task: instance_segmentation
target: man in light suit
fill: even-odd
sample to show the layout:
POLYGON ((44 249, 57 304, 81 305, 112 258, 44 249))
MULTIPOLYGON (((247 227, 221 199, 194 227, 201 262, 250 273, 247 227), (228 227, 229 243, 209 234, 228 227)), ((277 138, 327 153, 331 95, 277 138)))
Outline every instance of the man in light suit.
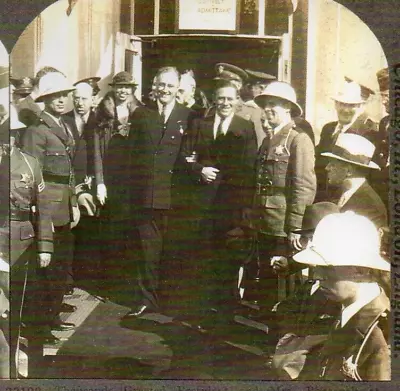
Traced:
POLYGON ((175 174, 179 166, 179 154, 183 135, 186 130, 192 111, 176 102, 176 96, 180 81, 180 75, 176 68, 170 67, 164 67, 158 71, 155 79, 156 97, 156 111, 142 106, 137 108, 132 116, 128 141, 131 152, 131 182, 130 191, 132 195, 131 205, 136 209, 132 212, 135 216, 133 224, 138 233, 142 257, 137 264, 137 307, 127 314, 124 319, 140 316, 149 310, 155 310, 159 308, 159 297, 160 263, 163 251, 164 236, 168 231, 168 218, 173 205, 173 190, 175 174))

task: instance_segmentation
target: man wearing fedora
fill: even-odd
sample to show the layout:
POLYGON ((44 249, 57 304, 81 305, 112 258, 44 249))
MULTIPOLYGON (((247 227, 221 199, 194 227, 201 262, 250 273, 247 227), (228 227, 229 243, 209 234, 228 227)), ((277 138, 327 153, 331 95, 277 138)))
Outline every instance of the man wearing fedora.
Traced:
POLYGON ((128 189, 129 174, 128 170, 129 150, 129 135, 133 114, 143 104, 134 96, 138 84, 129 72, 121 71, 114 75, 110 85, 111 89, 100 102, 96 110, 96 114, 94 138, 94 163, 97 197, 100 204, 100 236, 103 243, 102 252, 102 258, 104 278, 103 290, 112 289, 120 285, 121 274, 127 255, 127 234, 130 218, 128 189))
POLYGON ((137 289, 136 302, 138 307, 134 307, 131 312, 126 315, 125 319, 142 315, 149 310, 155 310, 159 308, 159 283, 163 278, 161 271, 167 269, 162 262, 168 258, 162 258, 165 244, 178 245, 174 240, 178 235, 173 235, 169 220, 173 220, 174 210, 178 210, 180 199, 186 195, 177 194, 176 180, 184 167, 179 155, 182 140, 193 112, 188 108, 178 103, 176 97, 180 81, 180 75, 175 67, 164 67, 158 70, 154 80, 156 96, 155 110, 143 106, 134 112, 129 137, 129 148, 131 152, 131 177, 130 186, 132 199, 130 203, 133 208, 134 220, 133 224, 139 236, 141 259, 137 261, 136 280, 137 289), (163 240, 166 234, 170 236, 170 240, 163 240))
POLYGON ((347 133, 357 134, 366 138, 374 143, 376 139, 378 130, 378 124, 371 119, 365 111, 365 104, 369 97, 374 92, 367 87, 363 86, 348 78, 342 83, 339 93, 333 97, 338 118, 338 121, 328 123, 322 128, 320 141, 316 149, 316 171, 318 183, 317 196, 318 201, 328 200, 330 197, 327 187, 327 181, 325 169, 327 161, 321 154, 323 152, 330 152, 337 139, 340 134, 347 133))
POLYGON ((388 312, 390 308, 389 299, 376 281, 376 271, 390 273, 390 263, 380 257, 380 238, 377 228, 366 218, 348 210, 347 212, 329 215, 323 218, 317 226, 311 243, 306 249, 294 255, 294 260, 302 264, 315 266, 314 275, 320 282, 320 288, 329 299, 341 304, 342 309, 318 355, 307 361, 299 379, 305 380, 377 381, 390 380, 390 355, 388 347, 388 312))
POLYGON ((321 155, 328 158, 328 163, 326 167, 327 174, 328 186, 334 186, 338 191, 334 200, 335 200, 342 211, 350 210, 366 217, 375 224, 378 229, 387 226, 387 211, 383 202, 375 191, 368 182, 367 178, 371 170, 380 170, 379 166, 371 160, 375 151, 375 146, 367 139, 357 134, 345 133, 338 136, 336 143, 332 148, 330 152, 323 152, 321 155))
POLYGON ((277 300, 277 293, 278 289, 277 278, 273 271, 271 260, 274 256, 288 256, 292 250, 301 250, 300 235, 294 231, 301 228, 305 207, 313 203, 316 190, 316 179, 314 169, 314 146, 308 135, 297 131, 292 118, 301 115, 302 111, 301 107, 297 104, 295 91, 289 84, 282 82, 271 82, 262 93, 256 97, 255 101, 264 112, 265 117, 269 124, 270 130, 259 150, 256 166, 256 189, 253 209, 248 217, 258 232, 258 243, 261 262, 259 271, 261 292, 264 292, 264 302, 265 308, 271 308, 277 300))
POLYGON ((79 220, 79 210, 76 205, 74 173, 72 164, 75 145, 75 141, 72 131, 62 118, 68 98, 68 93, 74 90, 64 75, 52 72, 45 75, 40 79, 39 86, 40 93, 36 100, 44 103, 44 109, 35 125, 31 125, 24 133, 22 139, 22 149, 37 158, 41 166, 46 187, 43 192, 43 196, 51 206, 51 222, 53 229, 53 235, 54 253, 52 258, 49 254, 44 253, 41 260, 42 283, 46 287, 47 297, 41 305, 46 317, 43 326, 56 330, 68 330, 73 328, 74 324, 62 322, 59 317, 61 310, 62 302, 67 286, 67 268, 73 253, 73 243, 70 223, 79 220))

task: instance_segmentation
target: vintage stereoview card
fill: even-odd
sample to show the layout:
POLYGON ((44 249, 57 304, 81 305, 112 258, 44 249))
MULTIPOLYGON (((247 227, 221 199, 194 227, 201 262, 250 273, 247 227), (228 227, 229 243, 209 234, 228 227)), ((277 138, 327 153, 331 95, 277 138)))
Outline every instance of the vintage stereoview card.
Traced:
POLYGON ((398 352, 396 321, 397 237, 397 127, 396 87, 400 82, 400 55, 395 38, 400 16, 393 1, 276 0, 60 0, 30 7, 28 2, 14 2, 9 24, 26 21, 10 47, 10 92, 4 94, 8 136, 9 179, 5 204, 10 207, 8 226, 12 227, 6 264, 11 266, 8 376, 18 389, 95 390, 349 390, 387 390, 396 388, 398 352))

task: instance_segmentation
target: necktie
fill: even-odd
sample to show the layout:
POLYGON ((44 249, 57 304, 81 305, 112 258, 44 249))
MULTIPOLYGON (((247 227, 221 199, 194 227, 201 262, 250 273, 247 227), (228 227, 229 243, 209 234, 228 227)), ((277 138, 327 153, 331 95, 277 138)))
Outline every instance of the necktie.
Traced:
POLYGON ((221 118, 220 122, 218 126, 215 139, 219 139, 218 138, 225 135, 223 131, 223 125, 224 119, 221 118))
POLYGON ((160 115, 161 119, 161 121, 164 125, 166 121, 166 106, 162 106, 160 115))

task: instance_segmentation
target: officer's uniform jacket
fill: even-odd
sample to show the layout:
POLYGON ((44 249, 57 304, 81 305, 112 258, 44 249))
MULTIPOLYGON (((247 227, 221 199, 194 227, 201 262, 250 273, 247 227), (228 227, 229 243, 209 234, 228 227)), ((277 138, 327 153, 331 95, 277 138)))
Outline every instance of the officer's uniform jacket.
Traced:
POLYGON ((133 113, 131 129, 129 135, 129 141, 131 152, 131 186, 133 198, 136 205, 140 207, 156 209, 170 209, 172 205, 172 195, 176 171, 182 162, 179 159, 182 138, 187 128, 192 110, 176 102, 174 107, 166 123, 162 123, 161 117, 158 111, 151 110, 145 107, 140 107, 133 113))
POLYGON ((11 250, 10 257, 11 264, 15 263, 24 252, 28 249, 37 233, 37 240, 38 252, 53 253, 53 238, 51 222, 51 208, 44 195, 45 187, 39 163, 34 157, 22 152, 17 148, 13 148, 10 158, 10 249, 11 250), (35 214, 32 213, 31 207, 35 205, 35 214))
POLYGON ((301 228, 305 207, 313 203, 316 190, 316 179, 314 169, 314 146, 309 136, 305 133, 296 131, 294 123, 292 122, 282 128, 277 134, 273 135, 271 139, 265 138, 259 152, 256 169, 256 182, 255 205, 260 221, 260 232, 270 235, 284 237, 291 231, 301 228))
POLYGON ((390 305, 389 300, 382 291, 379 296, 363 307, 342 327, 333 328, 323 348, 320 353, 315 366, 307 364, 307 371, 301 376, 304 380, 308 379, 319 380, 375 381, 390 380, 390 358, 387 339, 387 313, 390 305))
POLYGON ((51 220, 54 227, 58 227, 67 225, 73 220, 72 207, 76 206, 75 187, 75 183, 72 163, 74 147, 74 142, 73 137, 50 116, 46 112, 42 112, 38 122, 27 129, 22 138, 22 149, 37 158, 42 169, 44 179, 46 186, 42 196, 52 205, 51 220))

